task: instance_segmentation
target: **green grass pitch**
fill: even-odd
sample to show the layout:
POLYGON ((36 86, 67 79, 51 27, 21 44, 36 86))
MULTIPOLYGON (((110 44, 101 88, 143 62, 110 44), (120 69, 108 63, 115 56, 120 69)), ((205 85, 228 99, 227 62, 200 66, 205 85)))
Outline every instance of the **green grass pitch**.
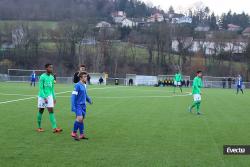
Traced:
POLYGON ((205 115, 199 116, 187 112, 188 107, 192 102, 192 96, 187 95, 192 89, 184 89, 184 93, 172 94, 173 88, 135 87, 93 86, 88 87, 88 93, 92 97, 94 104, 88 107, 87 117, 85 123, 87 136, 91 139, 87 141, 75 142, 70 135, 75 116, 70 110, 70 95, 74 85, 66 85, 56 84, 57 100, 55 111, 58 125, 65 130, 60 134, 53 134, 47 112, 44 113, 42 123, 45 133, 39 133, 35 132, 36 126, 37 100, 36 95, 38 90, 23 83, 0 83, 0 166, 4 167, 13 166, 52 167, 56 166, 63 167, 75 166, 100 167, 168 167, 248 167, 250 163, 250 156, 223 156, 223 145, 228 144, 246 145, 250 143, 250 91, 246 90, 244 95, 236 95, 235 90, 209 89, 203 89, 201 110, 205 115))

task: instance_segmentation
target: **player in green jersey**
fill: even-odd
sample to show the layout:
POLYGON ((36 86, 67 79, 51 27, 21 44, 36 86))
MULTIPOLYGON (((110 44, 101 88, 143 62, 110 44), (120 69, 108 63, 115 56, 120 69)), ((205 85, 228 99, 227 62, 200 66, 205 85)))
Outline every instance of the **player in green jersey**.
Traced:
POLYGON ((179 87, 182 93, 182 81, 181 83, 182 79, 182 74, 181 76, 180 72, 177 72, 174 77, 173 79, 174 81, 174 94, 175 92, 176 87, 179 87))
POLYGON ((55 117, 53 109, 56 102, 55 94, 54 89, 54 82, 53 69, 53 65, 51 64, 45 64, 46 72, 40 76, 39 83, 38 105, 39 111, 37 115, 37 119, 38 127, 37 131, 40 132, 44 132, 44 128, 43 130, 41 126, 42 116, 45 108, 47 108, 48 109, 50 121, 52 125, 53 131, 53 133, 58 133, 62 131, 63 130, 57 127, 57 126, 55 117))
POLYGON ((195 106, 196 108, 197 113, 198 115, 202 114, 200 113, 201 97, 201 89, 203 85, 202 82, 202 71, 197 71, 197 75, 194 79, 193 81, 192 92, 194 101, 192 105, 192 106, 189 107, 189 112, 192 112, 192 110, 195 106))

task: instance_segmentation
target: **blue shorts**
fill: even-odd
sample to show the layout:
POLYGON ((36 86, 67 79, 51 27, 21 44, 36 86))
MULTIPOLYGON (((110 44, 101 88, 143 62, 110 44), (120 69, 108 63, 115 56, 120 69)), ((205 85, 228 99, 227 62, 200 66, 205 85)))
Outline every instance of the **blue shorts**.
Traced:
POLYGON ((35 82, 37 80, 35 79, 31 79, 31 82, 35 82))
POLYGON ((239 89, 242 89, 242 85, 237 85, 238 90, 239 89))
POLYGON ((86 106, 82 105, 78 105, 76 109, 76 110, 75 114, 76 112, 76 116, 81 116, 85 117, 86 113, 86 106))

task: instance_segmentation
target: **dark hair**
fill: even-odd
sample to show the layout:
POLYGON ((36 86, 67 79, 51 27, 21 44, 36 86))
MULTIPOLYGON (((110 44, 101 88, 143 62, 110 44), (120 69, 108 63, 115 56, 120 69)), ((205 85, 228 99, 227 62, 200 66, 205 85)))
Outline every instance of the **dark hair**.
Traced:
POLYGON ((87 68, 86 67, 83 63, 81 66, 80 64, 80 68, 83 67, 87 68))
POLYGON ((51 65, 53 64, 47 63, 49 64, 45 64, 45 68, 47 68, 51 65))
POLYGON ((85 75, 88 75, 88 73, 84 71, 85 72, 80 72, 79 74, 79 78, 82 78, 84 74, 85 75))
POLYGON ((202 72, 203 71, 199 70, 198 69, 197 74, 202 73, 202 72))

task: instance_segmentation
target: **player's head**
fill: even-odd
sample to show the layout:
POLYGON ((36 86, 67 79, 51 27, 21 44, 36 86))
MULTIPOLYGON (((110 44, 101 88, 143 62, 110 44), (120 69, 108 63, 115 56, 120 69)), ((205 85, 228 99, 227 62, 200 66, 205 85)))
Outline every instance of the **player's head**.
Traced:
POLYGON ((85 72, 80 72, 79 75, 80 81, 84 82, 82 83, 87 83, 87 72, 83 71, 85 72))
POLYGON ((49 63, 45 65, 46 72, 50 74, 53 73, 53 65, 49 63))
POLYGON ((86 66, 82 64, 81 66, 80 64, 79 71, 82 72, 86 71, 86 66))
POLYGON ((196 74, 198 77, 202 77, 202 71, 200 70, 199 69, 196 73, 196 74))

